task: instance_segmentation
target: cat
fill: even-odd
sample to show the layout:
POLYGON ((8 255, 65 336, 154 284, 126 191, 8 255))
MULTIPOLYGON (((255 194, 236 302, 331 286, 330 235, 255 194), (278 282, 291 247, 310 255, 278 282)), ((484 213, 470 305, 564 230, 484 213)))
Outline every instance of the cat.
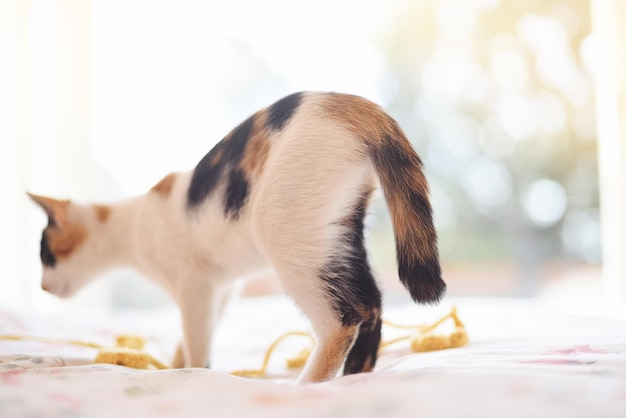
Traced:
POLYGON ((192 171, 168 174, 145 194, 110 205, 78 203, 29 194, 48 214, 48 224, 42 234, 40 255, 43 267, 42 289, 61 297, 69 297, 102 272, 117 266, 130 266, 160 284, 170 294, 180 309, 183 337, 173 361, 174 368, 208 366, 212 334, 236 279, 255 270, 272 267, 286 292, 309 319, 317 342, 298 382, 320 382, 334 378, 343 366, 343 374, 371 371, 375 366, 381 331, 381 295, 369 265, 364 243, 364 219, 372 193, 380 182, 388 206, 395 236, 399 278, 417 303, 437 303, 445 292, 427 183, 421 160, 397 123, 378 106, 362 97, 338 93, 300 92, 285 97, 247 118, 206 154, 192 171))

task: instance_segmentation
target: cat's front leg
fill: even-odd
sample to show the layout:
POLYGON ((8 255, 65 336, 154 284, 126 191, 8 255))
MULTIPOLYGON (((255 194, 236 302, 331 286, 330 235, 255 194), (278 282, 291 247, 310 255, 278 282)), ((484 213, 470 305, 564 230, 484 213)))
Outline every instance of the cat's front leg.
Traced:
POLYGON ((185 367, 185 363, 184 346, 182 341, 178 343, 174 357, 172 361, 172 367, 175 368, 181 368, 185 367))
POLYGON ((213 334, 216 326, 228 302, 236 291, 236 287, 227 285, 217 286, 200 286, 196 285, 182 290, 178 299, 183 331, 183 340, 178 346, 172 363, 174 368, 191 367, 210 367, 210 353, 213 334))
POLYGON ((180 290, 177 300, 181 316, 183 336, 183 340, 177 350, 173 363, 174 367, 209 367, 210 344, 216 320, 215 297, 214 289, 204 283, 200 284, 189 281, 180 290))

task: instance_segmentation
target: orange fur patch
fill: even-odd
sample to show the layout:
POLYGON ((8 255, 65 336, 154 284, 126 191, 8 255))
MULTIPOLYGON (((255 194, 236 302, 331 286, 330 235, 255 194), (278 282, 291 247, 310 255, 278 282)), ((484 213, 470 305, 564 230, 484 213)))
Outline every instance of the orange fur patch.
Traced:
POLYGON ((223 148, 218 148, 220 149, 216 149, 209 162, 209 166, 210 168, 214 168, 222 161, 224 154, 224 152, 223 148))
POLYGON ((70 200, 59 200, 35 194, 27 193, 29 197, 43 209, 46 213, 48 217, 54 220, 59 226, 63 226, 67 220, 67 211, 70 204, 70 200))
POLYGON ((154 192, 166 198, 170 193, 175 181, 176 177, 175 173, 170 173, 161 180, 161 181, 151 188, 151 192, 154 192))
POLYGON ((107 221, 110 215, 111 211, 111 207, 106 205, 95 204, 91 206, 94 208, 97 217, 100 222, 103 223, 107 221))
POLYGON ((50 251, 59 259, 67 258, 87 237, 87 231, 83 226, 71 224, 69 224, 62 228, 51 227, 46 229, 46 233, 48 240, 50 251))
POLYGON ((269 131, 267 127, 267 111, 261 111, 256 114, 251 134, 246 147, 240 166, 248 178, 254 178, 261 170, 268 156, 270 148, 270 142, 268 137, 269 131))
POLYGON ((327 116, 346 128, 356 137, 364 142, 372 159, 383 163, 377 169, 390 211, 399 246, 408 250, 407 255, 430 257, 436 252, 436 238, 431 226, 423 224, 423 220, 416 217, 415 210, 407 196, 407 189, 416 194, 422 196, 428 206, 428 186, 427 181, 421 170, 419 158, 412 146, 396 122, 380 107, 363 98, 356 96, 339 94, 327 96, 322 106, 327 116), (402 169, 393 169, 394 155, 399 156, 404 160, 402 169))
POLYGON ((324 381, 333 378, 335 373, 341 366, 350 348, 356 339, 358 332, 358 326, 353 326, 349 327, 342 327, 327 340, 324 346, 321 346, 317 364, 315 364, 311 376, 312 381, 317 382, 324 381))
POLYGON ((339 94, 328 95, 322 105, 325 113, 341 125, 347 126, 350 131, 358 138, 360 138, 369 143, 376 141, 381 141, 384 137, 381 133, 393 132, 397 129, 397 125, 387 114, 383 109, 368 100, 358 96, 339 94))

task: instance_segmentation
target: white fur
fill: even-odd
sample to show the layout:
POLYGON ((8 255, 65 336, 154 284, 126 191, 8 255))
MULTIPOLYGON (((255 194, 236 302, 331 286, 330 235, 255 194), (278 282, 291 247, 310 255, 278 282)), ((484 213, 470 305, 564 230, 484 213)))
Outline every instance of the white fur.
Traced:
POLYGON ((371 163, 365 155, 364 145, 343 128, 329 120, 320 120, 317 95, 307 95, 284 130, 270 139, 272 146, 262 171, 251 187, 249 198, 237 220, 225 218, 220 189, 216 190, 200 207, 189 210, 186 204, 186 194, 193 172, 179 173, 168 197, 153 192, 112 206, 111 217, 101 224, 87 207, 73 206, 74 216, 94 231, 67 261, 61 262, 54 268, 45 268, 43 281, 52 292, 67 296, 73 293, 97 273, 118 265, 132 266, 164 287, 179 305, 183 324, 184 341, 174 366, 204 367, 208 360, 211 336, 234 280, 247 273, 270 266, 277 272, 284 288, 310 320, 318 340, 316 349, 302 376, 300 381, 323 380, 333 377, 342 363, 326 365, 327 375, 320 375, 320 368, 342 327, 319 277, 319 270, 337 248, 340 229, 336 222, 344 216, 374 177, 371 163))

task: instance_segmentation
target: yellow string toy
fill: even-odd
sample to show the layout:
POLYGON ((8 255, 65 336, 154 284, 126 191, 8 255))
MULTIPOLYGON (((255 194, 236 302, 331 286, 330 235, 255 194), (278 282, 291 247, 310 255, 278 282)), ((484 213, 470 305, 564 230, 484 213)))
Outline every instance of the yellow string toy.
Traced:
POLYGON ((106 348, 100 348, 95 360, 96 363, 115 364, 140 369, 156 368, 161 370, 171 368, 142 350, 144 349, 145 341, 142 337, 123 335, 116 338, 116 347, 106 348))
POLYGON ((400 337, 381 343, 380 347, 381 349, 401 341, 410 340, 412 352, 424 352, 461 347, 468 343, 468 336, 464 324, 458 317, 456 307, 452 307, 449 313, 433 323, 428 325, 423 325, 409 326, 396 324, 390 321, 383 320, 384 324, 396 329, 415 329, 419 332, 417 334, 400 337), (447 335, 432 333, 436 328, 448 319, 452 319, 454 323, 454 331, 447 335))
MULTIPOLYGON (((458 318, 456 309, 454 306, 448 314, 431 324, 410 326, 397 324, 384 319, 383 324, 392 328, 417 330, 415 334, 398 337, 380 344, 380 350, 401 341, 410 340, 412 352, 422 352, 461 347, 468 343, 468 336, 464 325, 458 318), (448 319, 453 319, 455 328, 453 332, 447 335, 433 333, 436 328, 448 319)), ((114 364, 139 369, 167 369, 170 368, 144 351, 145 341, 142 337, 126 335, 117 336, 115 346, 108 346, 76 340, 67 340, 8 335, 9 336, 0 336, 0 340, 22 340, 74 345, 97 349, 95 363, 114 364)), ((309 338, 309 346, 302 349, 298 355, 286 360, 286 368, 291 369, 303 368, 314 346, 314 338, 310 333, 302 331, 292 331, 282 335, 273 342, 266 351, 261 368, 235 371, 230 374, 238 376, 260 378, 265 378, 270 359, 278 345, 286 339, 294 336, 305 337, 309 338)))
MULTIPOLYGON (((266 351, 261 369, 244 369, 231 372, 231 374, 236 376, 261 378, 265 376, 266 372, 271 356, 278 345, 283 341, 289 337, 296 336, 301 336, 308 337, 312 346, 314 341, 312 336, 310 333, 302 331, 291 331, 282 335, 275 340, 266 351)), ((292 369, 302 367, 306 361, 313 347, 309 347, 303 349, 298 356, 286 360, 287 368, 292 369)))
POLYGON ((33 341, 57 344, 67 344, 97 349, 98 352, 95 359, 95 363, 115 364, 138 369, 167 369, 169 367, 159 361, 143 350, 146 341, 141 337, 126 335, 117 336, 115 346, 109 346, 76 340, 68 340, 9 335, 7 336, 0 336, 0 340, 25 341, 33 341))
MULTIPOLYGON (((450 312, 433 323, 424 325, 400 325, 384 319, 383 324, 392 328, 417 330, 417 332, 411 335, 402 336, 380 343, 379 350, 402 341, 409 340, 412 352, 423 352, 462 347, 470 341, 463 322, 458 317, 456 307, 452 307, 450 312), (454 321, 454 330, 448 335, 434 333, 433 331, 449 318, 454 321)), ((231 374, 244 377, 261 378, 265 377, 270 358, 278 345, 287 338, 293 336, 307 336, 310 341, 310 346, 302 349, 298 355, 286 360, 287 369, 297 369, 303 367, 311 353, 314 345, 314 337, 308 332, 295 331, 283 334, 274 341, 267 350, 261 368, 257 369, 239 370, 232 372, 231 374)))

